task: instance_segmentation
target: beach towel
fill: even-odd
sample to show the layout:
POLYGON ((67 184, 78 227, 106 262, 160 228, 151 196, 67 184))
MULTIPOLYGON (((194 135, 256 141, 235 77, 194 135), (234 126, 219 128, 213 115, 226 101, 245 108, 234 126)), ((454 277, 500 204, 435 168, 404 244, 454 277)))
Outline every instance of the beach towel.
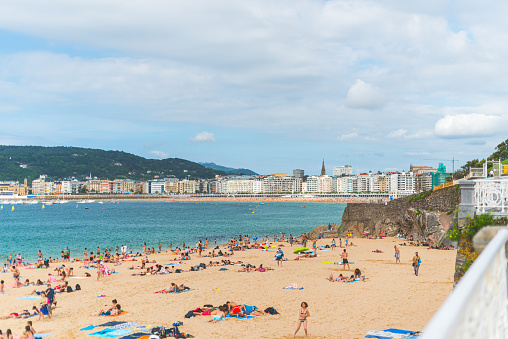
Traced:
POLYGON ((140 324, 141 323, 133 322, 124 322, 126 323, 121 323, 111 327, 110 328, 117 330, 123 329, 135 326, 140 324))
POLYGON ((360 281, 359 279, 355 279, 355 280, 347 282, 348 283, 354 283, 360 281))
POLYGON ((366 336, 364 337, 368 338, 389 339, 408 339, 414 336, 413 335, 414 331, 409 331, 391 328, 386 330, 382 330, 368 331, 366 336))
POLYGON ((99 337, 104 338, 117 338, 121 336, 124 336, 133 332, 132 330, 120 329, 118 330, 114 330, 103 335, 99 335, 99 337))
POLYGON ((254 316, 246 316, 242 317, 232 316, 227 315, 226 318, 227 318, 244 319, 242 320, 252 319, 256 317, 254 316))
POLYGON ((88 326, 80 329, 80 331, 87 331, 92 330, 97 326, 91 325, 88 326))
POLYGON ((43 298, 40 296, 26 296, 22 297, 18 297, 18 299, 26 299, 30 300, 41 299, 43 298))
POLYGON ((122 311, 120 314, 116 315, 104 315, 102 316, 109 317, 116 317, 129 313, 129 312, 122 311))
POLYGON ((52 334, 50 333, 38 333, 34 335, 34 337, 35 339, 40 338, 46 337, 52 334))
POLYGON ((124 321, 111 321, 109 322, 104 323, 102 324, 96 326, 98 327, 108 327, 115 326, 117 325, 127 323, 124 321))
POLYGON ((298 287, 296 283, 293 283, 290 285, 282 288, 285 289, 290 289, 299 290, 303 289, 303 287, 299 288, 298 287))
POLYGON ((225 268, 220 268, 219 271, 226 271, 229 269, 225 268))
POLYGON ((103 329, 103 330, 92 333, 90 333, 90 335, 94 335, 99 336, 107 334, 107 333, 115 331, 114 329, 106 328, 107 329, 103 329))
MULTIPOLYGON (((343 265, 343 262, 336 262, 333 264, 338 265, 343 265)), ((356 264, 353 262, 349 262, 349 264, 356 264)))
POLYGON ((133 333, 126 336, 121 337, 121 339, 138 339, 148 335, 146 333, 136 332, 138 333, 133 333))

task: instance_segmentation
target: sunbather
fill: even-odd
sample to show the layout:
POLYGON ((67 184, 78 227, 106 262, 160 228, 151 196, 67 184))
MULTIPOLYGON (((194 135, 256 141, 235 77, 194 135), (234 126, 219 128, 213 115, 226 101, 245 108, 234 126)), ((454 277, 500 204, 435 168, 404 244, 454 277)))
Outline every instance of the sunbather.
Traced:
POLYGON ((91 314, 91 316, 113 316, 120 315, 121 313, 121 306, 118 304, 116 304, 114 308, 111 310, 101 310, 99 313, 95 314, 91 314))

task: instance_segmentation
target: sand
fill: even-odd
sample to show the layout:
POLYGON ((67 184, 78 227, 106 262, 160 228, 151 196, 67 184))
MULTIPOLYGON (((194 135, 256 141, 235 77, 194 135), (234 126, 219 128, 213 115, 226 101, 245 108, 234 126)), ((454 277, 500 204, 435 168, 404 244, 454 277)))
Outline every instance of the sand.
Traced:
MULTIPOLYGON (((85 272, 92 273, 92 278, 70 280, 71 286, 80 283, 82 290, 78 292, 57 294, 58 307, 54 312, 54 320, 41 322, 34 318, 34 328, 39 332, 53 333, 49 338, 97 338, 79 329, 92 324, 96 325, 111 320, 133 321, 148 325, 170 325, 176 321, 184 321, 181 330, 192 334, 197 338, 291 338, 296 327, 300 302, 307 301, 311 315, 308 322, 309 338, 364 338, 366 331, 393 328, 421 331, 452 290, 452 286, 456 251, 429 250, 425 247, 401 247, 401 264, 395 264, 393 245, 403 242, 394 238, 380 240, 354 239, 356 246, 347 248, 352 271, 358 267, 367 278, 367 282, 345 283, 330 282, 325 279, 331 274, 344 273, 341 266, 323 263, 341 261, 339 256, 343 249, 318 251, 318 257, 296 261, 288 243, 283 247, 287 260, 281 268, 273 261, 274 253, 255 250, 236 252, 232 259, 258 265, 271 266, 275 271, 248 273, 236 272, 241 266, 228 266, 229 271, 219 271, 220 267, 212 267, 202 271, 153 276, 131 276, 131 261, 115 267, 119 273, 104 278, 97 283, 95 270, 81 269, 79 263, 71 263, 77 276, 83 276, 85 272), (208 304, 219 305, 228 301, 255 305, 264 310, 272 305, 281 315, 268 315, 249 320, 227 319, 217 324, 205 323, 210 317, 200 316, 190 319, 183 318, 189 310, 208 304), (98 311, 114 297, 128 313, 116 318, 92 317, 90 313, 98 311), (172 282, 190 286, 194 291, 178 294, 153 294, 172 282), (415 276, 410 262, 415 251, 419 251, 422 261, 419 277, 415 276), (292 283, 296 283, 304 290, 283 290, 292 283), (376 249, 381 249, 385 253, 372 253, 376 249), (104 294, 107 298, 97 298, 104 294)), ((37 300, 21 300, 17 298, 30 294, 34 287, 7 289, 7 294, 0 294, 1 316, 37 305, 37 300)), ((22 319, 0 320, 0 330, 11 329, 20 335, 27 321, 22 319)), ((22 269, 20 275, 31 280, 45 279, 52 269, 22 269)), ((150 255, 150 259, 167 265, 175 256, 169 253, 150 255)), ((200 262, 209 262, 209 258, 200 258, 195 254, 179 268, 187 268, 200 262)), ((11 273, 0 274, 7 286, 14 282, 11 273)), ((331 244, 331 239, 320 240, 319 245, 331 244)), ((297 336, 304 337, 303 328, 297 336)))

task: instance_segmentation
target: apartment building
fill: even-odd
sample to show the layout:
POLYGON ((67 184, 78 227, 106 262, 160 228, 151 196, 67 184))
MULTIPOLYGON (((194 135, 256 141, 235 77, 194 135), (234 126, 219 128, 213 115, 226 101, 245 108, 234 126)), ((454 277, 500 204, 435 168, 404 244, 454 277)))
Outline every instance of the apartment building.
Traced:
POLYGON ((332 174, 335 177, 345 176, 349 176, 353 175, 353 170, 352 166, 348 165, 344 165, 346 166, 341 166, 333 167, 332 174))

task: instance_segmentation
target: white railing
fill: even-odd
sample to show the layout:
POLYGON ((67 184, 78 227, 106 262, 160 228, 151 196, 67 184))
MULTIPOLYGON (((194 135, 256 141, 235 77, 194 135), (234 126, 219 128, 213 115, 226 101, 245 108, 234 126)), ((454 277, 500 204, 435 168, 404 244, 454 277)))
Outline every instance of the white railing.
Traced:
POLYGON ((503 229, 498 232, 460 281, 454 290, 428 324, 423 331, 421 339, 475 339, 479 338, 500 339, 508 338, 507 260, 505 250, 505 246, 508 239, 508 229, 503 229))
POLYGON ((475 196, 476 212, 477 214, 490 213, 497 215, 508 215, 508 178, 498 178, 494 179, 483 179, 475 180, 475 196))

